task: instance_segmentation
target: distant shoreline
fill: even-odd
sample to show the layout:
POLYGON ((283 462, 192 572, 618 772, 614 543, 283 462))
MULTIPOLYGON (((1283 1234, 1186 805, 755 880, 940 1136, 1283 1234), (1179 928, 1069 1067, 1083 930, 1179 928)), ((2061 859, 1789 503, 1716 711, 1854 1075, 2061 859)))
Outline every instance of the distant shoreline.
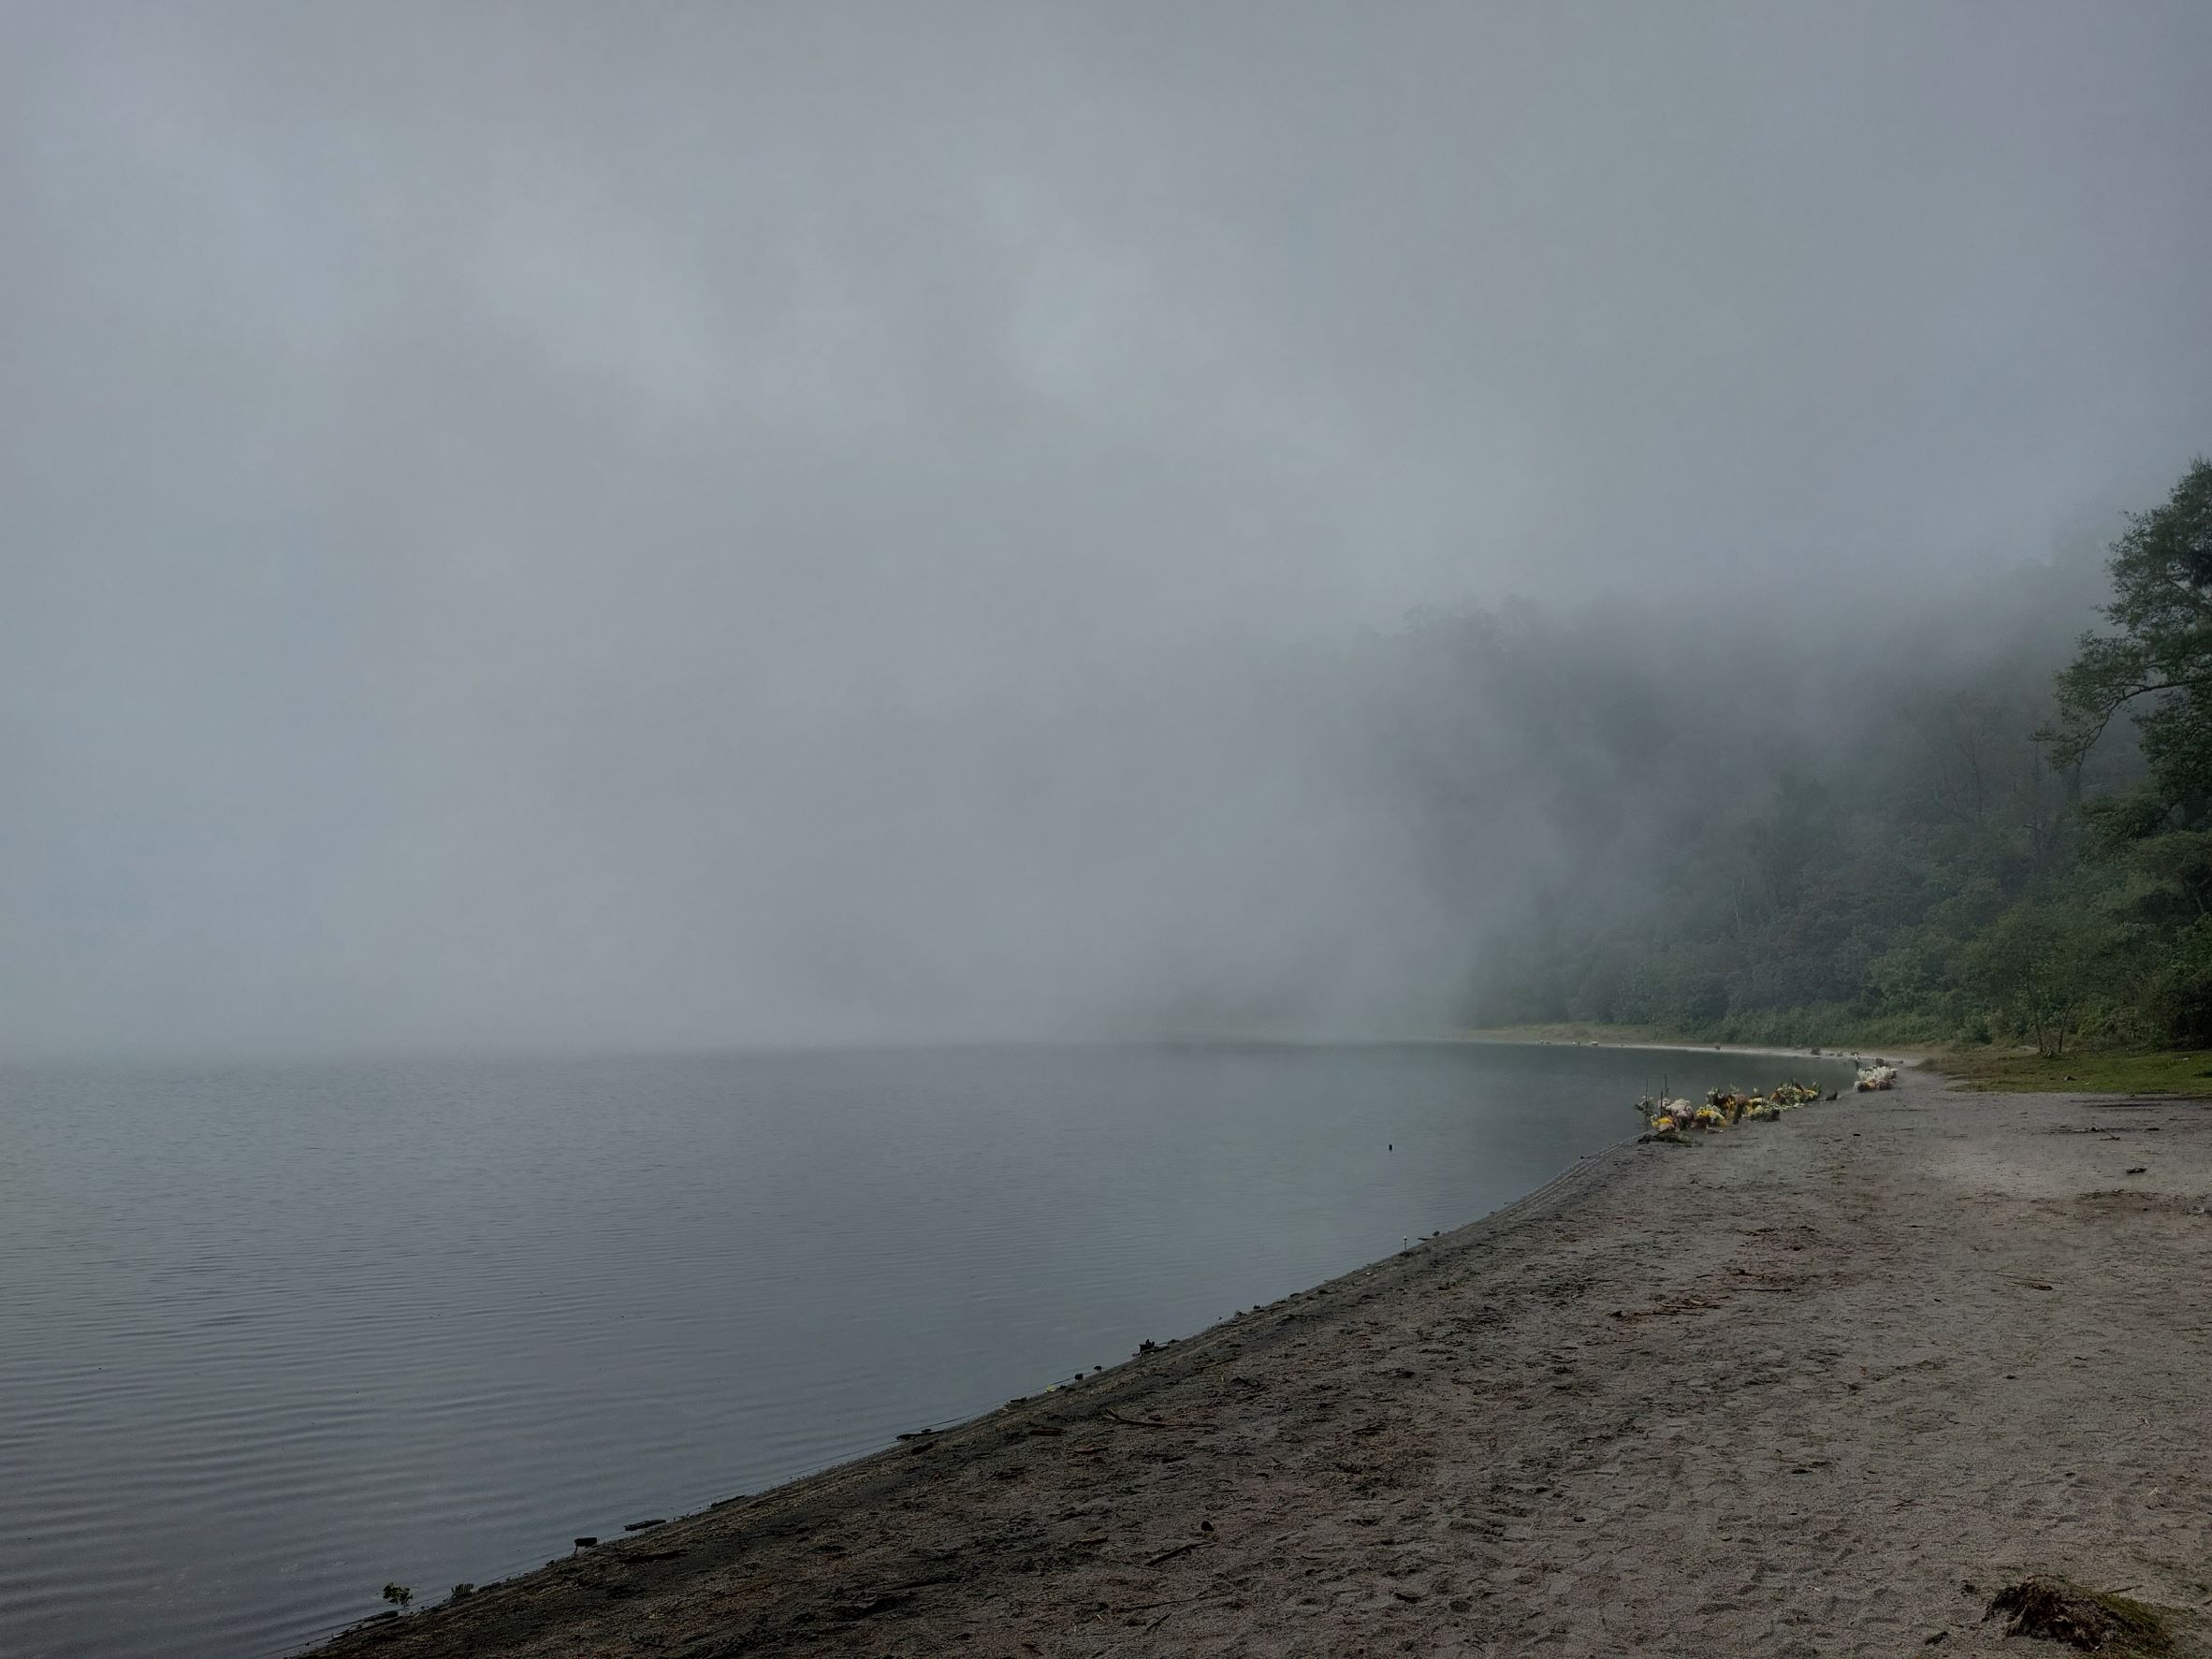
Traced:
POLYGON ((1848 1097, 1675 1147, 1618 1145, 1490 1217, 1089 1378, 800 1481, 594 1548, 429 1612, 357 1629, 320 1652, 343 1656, 924 1653, 1422 1651, 1817 1652, 1823 1629, 1868 1649, 2008 1652, 1983 1605, 2008 1575, 2053 1569, 2177 1608, 2202 1600, 2186 1573, 2212 1543, 2193 1493, 2212 1482, 2212 1323, 2185 1316, 2212 1268, 2212 1104, 2171 1100, 2123 1113, 2078 1095, 1953 1095, 1931 1071, 1909 1071, 1896 1093, 1848 1097))
POLYGON ((1573 1035, 1574 1027, 1500 1027, 1475 1029, 1453 1034, 1452 1041, 1544 1046, 1579 1047, 1841 1060, 1880 1058, 1914 1064, 1933 1063, 1939 1058, 1937 1052, 1921 1045, 1889 1046, 1870 1044, 1848 1047, 1775 1046, 1694 1041, 1689 1040, 1608 1035, 1596 1038, 1573 1035))

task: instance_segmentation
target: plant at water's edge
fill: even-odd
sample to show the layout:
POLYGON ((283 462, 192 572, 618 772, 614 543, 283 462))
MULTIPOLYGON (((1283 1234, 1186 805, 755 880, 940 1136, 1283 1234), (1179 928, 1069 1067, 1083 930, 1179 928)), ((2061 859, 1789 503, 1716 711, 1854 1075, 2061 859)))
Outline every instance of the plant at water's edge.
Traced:
POLYGON ((400 1608, 407 1607, 414 1597, 411 1588, 395 1582, 387 1582, 381 1594, 384 1600, 400 1608))
POLYGON ((454 1586, 449 1599, 456 1602, 464 1599, 474 1594, 476 1586, 472 1582, 462 1581, 454 1586))

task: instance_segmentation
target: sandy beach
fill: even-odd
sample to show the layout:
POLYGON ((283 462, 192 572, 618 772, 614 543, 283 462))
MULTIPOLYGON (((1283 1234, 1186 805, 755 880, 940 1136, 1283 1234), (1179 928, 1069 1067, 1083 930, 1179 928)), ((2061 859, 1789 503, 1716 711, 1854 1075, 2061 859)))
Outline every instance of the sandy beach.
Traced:
POLYGON ((1994 1591, 2030 1572, 2052 1572, 2169 1608, 2178 1653, 2203 1652, 2212 1623, 2212 1101, 1952 1094, 1933 1073, 1909 1072, 1896 1093, 1842 1098, 1680 1147, 1629 1144, 1591 1159, 1508 1211, 1090 1379, 793 1485, 608 1542, 458 1602, 355 1630, 322 1651, 328 1655, 868 1655, 1360 1654, 1766 1655, 2059 1652, 1982 1617, 1994 1591))

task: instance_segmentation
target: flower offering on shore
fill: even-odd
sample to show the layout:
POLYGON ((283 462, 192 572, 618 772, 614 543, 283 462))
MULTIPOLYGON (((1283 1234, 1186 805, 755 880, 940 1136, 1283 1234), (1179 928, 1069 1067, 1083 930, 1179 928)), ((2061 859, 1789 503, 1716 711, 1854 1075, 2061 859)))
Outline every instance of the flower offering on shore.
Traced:
POLYGON ((1652 1136, 1673 1136, 1693 1128, 1710 1131, 1727 1128, 1745 1120, 1772 1121, 1785 1111, 1821 1099, 1821 1089, 1791 1080, 1777 1085, 1763 1095, 1749 1094, 1738 1089, 1716 1087, 1709 1092, 1704 1102, 1695 1106, 1686 1099, 1647 1096, 1637 1102, 1637 1109, 1652 1136))

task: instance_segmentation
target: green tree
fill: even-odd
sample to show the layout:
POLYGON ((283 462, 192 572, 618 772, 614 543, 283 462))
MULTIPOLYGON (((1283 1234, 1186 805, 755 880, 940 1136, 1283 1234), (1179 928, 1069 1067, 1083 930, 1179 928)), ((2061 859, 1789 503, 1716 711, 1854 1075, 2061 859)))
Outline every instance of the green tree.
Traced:
POLYGON ((2027 902, 2016 906, 1970 946, 1965 956, 1970 983, 1993 1010, 2032 1039, 2040 1055, 2060 1055, 2081 1028, 2106 980, 2110 936, 2107 920, 2084 904, 2027 902))
POLYGON ((2142 797, 2111 809, 2133 815, 2129 827, 2138 834, 2176 821, 2190 825, 2205 822, 2212 804, 2212 460, 2197 458, 2161 507, 2129 517, 2129 529, 2112 546, 2108 566, 2115 596, 2103 612, 2117 633, 2084 634, 2076 660, 2058 676, 2059 720, 2041 734, 2059 764, 2076 768, 2120 712, 2132 715, 2149 775, 2142 797))

